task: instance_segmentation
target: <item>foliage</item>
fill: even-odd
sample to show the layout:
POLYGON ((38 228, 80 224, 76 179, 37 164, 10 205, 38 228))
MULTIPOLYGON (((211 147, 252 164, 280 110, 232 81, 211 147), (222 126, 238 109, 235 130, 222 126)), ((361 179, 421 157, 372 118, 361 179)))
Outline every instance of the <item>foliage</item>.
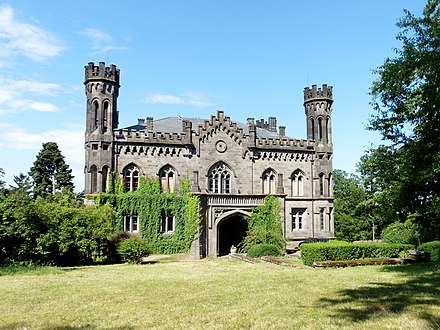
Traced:
POLYGON ((372 215, 371 208, 368 204, 368 194, 364 186, 361 178, 353 174, 349 174, 344 171, 335 169, 334 172, 334 201, 335 209, 334 213, 335 227, 335 235, 337 239, 348 241, 372 239, 372 231, 373 223, 376 227, 378 223, 372 215))
POLYGON ((123 260, 130 263, 139 263, 141 258, 150 255, 150 249, 146 241, 140 237, 136 235, 132 235, 124 240, 120 242, 117 248, 117 252, 121 255, 123 260))
POLYGON ((72 171, 65 162, 64 157, 55 142, 43 143, 43 149, 38 154, 34 163, 30 170, 29 174, 33 180, 33 192, 34 198, 54 193, 63 189, 73 190, 73 185, 72 181, 73 177, 71 173, 72 171))
MULTIPOLYGON (((138 190, 133 191, 123 192, 123 186, 117 177, 113 176, 115 181, 107 194, 99 194, 94 201, 99 204, 110 202, 114 205, 121 219, 125 215, 137 215, 139 220, 140 231, 143 237, 148 243, 152 251, 159 253, 164 253, 168 254, 185 252, 189 251, 191 245, 195 237, 198 233, 202 218, 199 211, 199 196, 189 193, 189 180, 185 179, 180 182, 180 194, 167 192, 163 192, 160 185, 160 180, 140 177, 138 190), (170 233, 161 233, 161 221, 163 215, 170 215, 174 216, 174 232, 170 233)), ((122 220, 118 229, 122 231, 122 220)))
POLYGON ((416 17, 408 11, 397 24, 401 31, 396 38, 402 42, 402 48, 396 50, 396 57, 386 59, 383 65, 375 71, 378 76, 371 89, 372 102, 375 112, 371 119, 369 128, 380 132, 389 143, 369 150, 361 160, 360 171, 377 195, 376 200, 381 216, 389 222, 404 221, 411 216, 422 228, 423 240, 440 239, 440 136, 437 131, 440 126, 440 95, 438 91, 440 84, 440 45, 439 41, 440 29, 440 0, 429 0, 426 5, 422 17, 416 17))
POLYGON ((432 242, 428 242, 424 243, 418 247, 418 250, 422 251, 426 251, 430 253, 430 257, 431 261, 437 262, 440 261, 440 241, 430 241, 432 242))
POLYGON ((264 204, 253 208, 252 213, 247 219, 249 229, 246 236, 238 248, 246 254, 252 246, 260 244, 270 244, 276 246, 281 251, 285 251, 285 240, 282 231, 280 213, 280 206, 278 200, 275 196, 265 196, 264 204))
POLYGON ((114 232, 117 215, 110 205, 94 206, 84 206, 82 201, 76 199, 73 192, 66 191, 34 200, 22 190, 16 189, 11 192, 4 201, 0 203, 0 259, 3 264, 42 264, 71 265, 86 264, 92 262, 95 257, 106 252, 107 236, 114 232))
POLYGON ((107 247, 107 251, 106 255, 107 259, 103 261, 105 261, 109 263, 120 263, 122 260, 121 256, 117 251, 118 246, 125 240, 129 238, 131 235, 130 233, 123 231, 118 231, 108 236, 107 247))
POLYGON ((301 244, 301 257, 305 265, 311 266, 316 261, 339 260, 350 260, 370 258, 398 258, 400 252, 408 250, 414 247, 413 245, 405 244, 366 243, 361 243, 357 244, 338 241, 331 241, 324 243, 317 243, 301 244))
POLYGON ((3 169, 1 167, 0 169, 0 190, 2 187, 3 189, 5 185, 5 181, 3 179, 5 173, 3 169))
POLYGON ((14 176, 14 182, 16 185, 16 187, 11 186, 11 189, 15 190, 16 189, 21 190, 28 195, 30 195, 32 188, 32 180, 29 176, 22 173, 21 172, 18 176, 14 176))
POLYGON ((417 246, 420 244, 420 239, 421 239, 418 226, 413 223, 409 220, 402 223, 400 222, 396 222, 390 225, 383 230, 381 236, 382 239, 390 243, 411 244, 417 246))
POLYGON ((276 246, 272 244, 259 244, 251 246, 247 252, 247 256, 248 256, 252 258, 259 258, 263 256, 279 256, 282 254, 279 248, 279 247, 276 246))

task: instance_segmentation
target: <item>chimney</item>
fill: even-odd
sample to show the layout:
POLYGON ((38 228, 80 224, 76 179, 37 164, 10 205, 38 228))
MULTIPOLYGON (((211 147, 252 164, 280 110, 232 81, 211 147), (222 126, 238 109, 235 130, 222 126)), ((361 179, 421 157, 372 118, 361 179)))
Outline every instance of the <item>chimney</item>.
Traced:
POLYGON ((145 119, 138 119, 138 125, 145 125, 145 119))
POLYGON ((147 131, 152 132, 153 130, 153 117, 148 117, 146 118, 147 122, 147 131))
POLYGON ((268 130, 271 132, 277 132, 277 122, 276 117, 269 117, 269 125, 268 130))
POLYGON ((282 136, 282 138, 286 136, 285 134, 286 126, 279 126, 279 134, 281 138, 282 136))

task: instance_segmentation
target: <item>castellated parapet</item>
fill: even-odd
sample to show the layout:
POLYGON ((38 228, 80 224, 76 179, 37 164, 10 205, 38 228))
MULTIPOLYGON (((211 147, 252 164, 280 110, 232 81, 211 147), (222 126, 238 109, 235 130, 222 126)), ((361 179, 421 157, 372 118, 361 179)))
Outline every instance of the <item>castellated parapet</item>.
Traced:
POLYGON ((328 86, 324 84, 323 83, 322 88, 317 88, 317 85, 312 85, 312 88, 306 87, 304 90, 304 100, 305 102, 313 99, 328 99, 332 100, 333 98, 332 90, 332 86, 328 86))
POLYGON ((106 67, 104 62, 99 62, 98 66, 94 66, 94 62, 89 62, 87 66, 85 66, 85 83, 89 80, 106 80, 114 82, 119 85, 120 79, 120 70, 113 64, 108 67, 106 67))

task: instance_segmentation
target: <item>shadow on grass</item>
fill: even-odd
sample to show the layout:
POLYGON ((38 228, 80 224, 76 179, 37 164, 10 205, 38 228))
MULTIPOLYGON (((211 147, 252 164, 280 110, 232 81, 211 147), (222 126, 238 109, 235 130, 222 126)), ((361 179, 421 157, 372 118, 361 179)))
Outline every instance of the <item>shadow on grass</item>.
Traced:
POLYGON ((353 322, 359 322, 366 321, 373 318, 379 318, 391 313, 398 314, 408 312, 415 317, 419 319, 424 320, 434 329, 440 329, 440 311, 438 306, 440 306, 440 264, 434 264, 429 264, 404 265, 400 266, 384 266, 381 271, 399 273, 399 276, 392 282, 373 282, 361 287, 353 289, 346 289, 340 290, 334 298, 325 298, 320 300, 324 306, 330 308, 335 312, 334 317, 353 322))

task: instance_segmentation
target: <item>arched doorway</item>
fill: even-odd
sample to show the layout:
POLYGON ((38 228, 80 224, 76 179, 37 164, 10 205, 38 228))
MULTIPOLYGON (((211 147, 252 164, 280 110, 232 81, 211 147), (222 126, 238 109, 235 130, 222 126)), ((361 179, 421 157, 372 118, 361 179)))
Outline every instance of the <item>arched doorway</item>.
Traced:
POLYGON ((242 215, 236 214, 222 220, 218 225, 217 230, 218 236, 218 256, 228 255, 230 251, 231 245, 237 246, 244 238, 248 229, 248 225, 246 220, 244 219, 242 215))

